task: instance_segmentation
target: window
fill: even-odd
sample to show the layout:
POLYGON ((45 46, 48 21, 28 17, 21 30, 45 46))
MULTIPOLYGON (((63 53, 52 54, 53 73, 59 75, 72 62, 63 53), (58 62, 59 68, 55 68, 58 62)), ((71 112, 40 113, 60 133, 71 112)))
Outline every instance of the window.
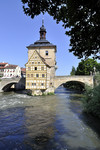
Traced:
POLYGON ((45 85, 43 84, 45 83, 41 83, 41 86, 45 85))
POLYGON ((32 83, 32 86, 36 86, 36 83, 32 83))
POLYGON ((36 77, 39 77, 39 74, 36 74, 36 77))
POLYGON ((29 86, 29 83, 27 83, 27 86, 29 86))
POLYGON ((48 51, 47 52, 46 50, 45 55, 48 56, 48 51))
POLYGON ((41 67, 41 70, 44 70, 44 67, 41 67))
POLYGON ((28 68, 29 72, 31 69, 29 66, 28 68))
POLYGON ((42 74, 43 79, 45 76, 45 74, 42 74))
POLYGON ((37 63, 40 64, 40 62, 37 63))
POLYGON ((37 67, 35 67, 35 70, 37 70, 37 67))
POLYGON ((31 74, 31 77, 33 77, 33 74, 31 74))
POLYGON ((30 77, 29 73, 28 75, 27 73, 27 77, 30 77))
POLYGON ((34 62, 31 63, 34 64, 34 62))

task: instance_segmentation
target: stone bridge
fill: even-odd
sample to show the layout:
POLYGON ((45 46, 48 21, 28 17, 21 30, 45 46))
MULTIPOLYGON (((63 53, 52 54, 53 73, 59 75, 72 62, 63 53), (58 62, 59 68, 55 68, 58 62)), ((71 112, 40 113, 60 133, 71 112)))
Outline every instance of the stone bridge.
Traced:
POLYGON ((2 78, 4 79, 0 79, 1 80, 0 85, 0 92, 9 90, 12 85, 15 85, 17 87, 15 88, 21 89, 23 85, 24 88, 25 86, 25 78, 2 78))
POLYGON ((79 76, 76 75, 74 76, 55 76, 54 81, 54 88, 56 89, 57 88, 64 83, 71 81, 76 81, 81 83, 85 85, 88 85, 93 87, 94 85, 93 76, 83 76, 79 75, 81 76, 77 75, 79 76))
MULTIPOLYGON (((54 81, 54 90, 64 83, 71 81, 75 81, 79 82, 83 85, 88 85, 93 87, 94 85, 94 83, 93 76, 55 76, 54 81)), ((25 78, 3 78, 5 79, 1 79, 0 86, 0 92, 9 90, 12 85, 15 85, 15 88, 19 90, 26 88, 25 87, 25 78)))

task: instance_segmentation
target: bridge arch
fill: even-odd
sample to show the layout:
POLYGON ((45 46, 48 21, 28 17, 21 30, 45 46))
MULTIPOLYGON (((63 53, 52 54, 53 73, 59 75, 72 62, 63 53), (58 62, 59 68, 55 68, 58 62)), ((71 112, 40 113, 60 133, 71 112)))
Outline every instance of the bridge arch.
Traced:
POLYGON ((72 82, 72 81, 81 83, 81 84, 85 86, 86 85, 92 86, 93 88, 93 76, 56 76, 54 80, 54 88, 56 91, 56 87, 57 88, 61 85, 67 82, 72 82))
POLYGON ((80 81, 74 80, 71 80, 67 81, 64 82, 64 81, 58 83, 56 87, 54 88, 56 89, 60 86, 67 83, 72 82, 76 82, 83 86, 84 87, 85 87, 85 83, 80 81))
POLYGON ((77 90, 82 91, 85 89, 85 83, 77 81, 68 81, 62 84, 65 88, 77 90))
POLYGON ((4 85, 3 86, 1 90, 5 91, 3 92, 9 91, 13 84, 14 85, 15 85, 19 82, 12 82, 8 83, 4 85))
POLYGON ((1 80, 0 85, 0 92, 9 90, 12 85, 14 84, 15 85, 19 83, 21 79, 22 78, 5 78, 1 80))

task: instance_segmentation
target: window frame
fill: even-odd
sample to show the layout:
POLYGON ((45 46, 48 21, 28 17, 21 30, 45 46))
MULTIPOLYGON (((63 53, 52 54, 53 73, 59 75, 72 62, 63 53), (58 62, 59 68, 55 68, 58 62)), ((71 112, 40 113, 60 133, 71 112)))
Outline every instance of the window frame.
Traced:
POLYGON ((49 54, 49 52, 47 51, 45 51, 45 55, 48 56, 49 54))

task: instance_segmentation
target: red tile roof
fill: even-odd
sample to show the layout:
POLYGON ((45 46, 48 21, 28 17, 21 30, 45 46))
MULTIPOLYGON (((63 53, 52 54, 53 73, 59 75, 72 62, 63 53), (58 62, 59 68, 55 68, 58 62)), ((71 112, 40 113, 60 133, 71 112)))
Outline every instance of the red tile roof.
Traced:
POLYGON ((10 65, 9 63, 9 66, 6 66, 5 69, 17 69, 15 68, 19 65, 10 65))
POLYGON ((22 73, 23 72, 26 72, 26 68, 21 68, 22 73))
POLYGON ((0 65, 0 69, 4 69, 5 67, 5 65, 9 64, 7 63, 1 62, 0 65))
POLYGON ((1 62, 0 65, 5 65, 9 63, 5 63, 1 62))

